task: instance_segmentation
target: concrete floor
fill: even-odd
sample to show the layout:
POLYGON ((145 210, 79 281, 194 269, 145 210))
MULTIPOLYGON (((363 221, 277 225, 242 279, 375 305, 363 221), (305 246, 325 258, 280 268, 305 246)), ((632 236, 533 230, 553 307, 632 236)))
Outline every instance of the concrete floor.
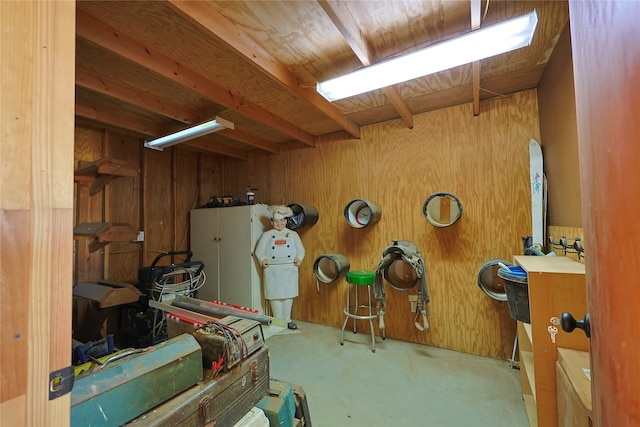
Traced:
POLYGON ((368 426, 410 426, 453 427, 480 426, 484 427, 505 426, 514 427, 529 426, 521 394, 520 371, 510 368, 509 362, 465 354, 433 347, 377 337, 375 354, 371 350, 371 335, 345 331, 345 344, 340 346, 340 329, 297 321, 300 333, 292 334, 285 330, 268 338, 266 343, 270 351, 270 373, 272 378, 301 385, 307 393, 313 427, 368 426))

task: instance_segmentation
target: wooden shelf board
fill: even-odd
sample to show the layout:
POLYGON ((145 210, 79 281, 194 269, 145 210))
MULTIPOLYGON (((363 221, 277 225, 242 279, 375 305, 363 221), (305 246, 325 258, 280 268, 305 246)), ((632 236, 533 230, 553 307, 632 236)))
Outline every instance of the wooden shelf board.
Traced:
POLYGON ((534 397, 536 394, 535 374, 534 367, 534 360, 533 353, 528 351, 521 351, 520 357, 521 369, 524 369, 533 395, 534 397))
POLYGON ((97 237, 100 242, 123 241, 134 241, 137 237, 137 232, 131 224, 109 223, 80 223, 74 229, 74 237, 79 238, 97 237))
POLYGON ((110 227, 102 232, 98 237, 99 241, 104 242, 112 242, 116 241, 123 242, 130 242, 136 240, 138 233, 136 229, 132 225, 128 224, 118 223, 113 223, 110 227))
POLYGON ((524 344, 520 348, 521 365, 521 377, 523 384, 523 394, 531 394, 535 405, 529 414, 535 414, 535 420, 530 421, 532 425, 551 426, 557 425, 558 415, 558 403, 556 385, 556 346, 581 350, 588 349, 588 339, 578 334, 566 334, 561 331, 553 342, 547 329, 554 317, 558 317, 565 311, 581 313, 586 312, 585 277, 585 265, 566 257, 554 256, 523 256, 515 255, 514 262, 522 267, 527 273, 530 316, 530 325, 518 323, 519 336, 523 343, 531 342, 531 347, 527 349, 524 344))
MULTIPOLYGON (((109 158, 109 156, 95 161, 83 164, 74 171, 74 176, 79 177, 85 176, 97 178, 100 175, 125 176, 138 176, 138 172, 128 161, 109 158)), ((81 177, 80 180, 84 180, 81 177)))
POLYGON ((549 273, 572 274, 585 274, 585 265, 566 257, 562 256, 513 256, 516 263, 529 273, 549 273))
POLYGON ((527 414, 529 421, 530 427, 537 427, 538 425, 536 408, 536 404, 535 397, 532 395, 525 394, 523 397, 527 414))
POLYGON ((108 244, 115 241, 122 242, 131 242, 136 240, 138 233, 136 229, 131 224, 97 223, 80 223, 74 229, 74 239, 80 239, 93 238, 88 247, 90 254, 102 248, 108 244))
POLYGON ((125 284, 119 284, 119 286, 114 287, 88 282, 79 282, 73 289, 73 295, 79 297, 98 302, 100 308, 106 308, 138 301, 141 294, 141 292, 131 285, 125 284))
POLYGON ((533 344, 532 329, 531 324, 525 323, 523 321, 522 325, 529 339, 529 343, 532 345, 533 344))
POLYGON ((114 178, 127 176, 130 177, 138 177, 138 170, 133 167, 128 161, 109 158, 109 156, 95 161, 82 164, 74 172, 74 181, 84 183, 91 183, 88 194, 92 196, 103 190, 106 185, 114 178))
POLYGON ((78 237, 80 236, 91 237, 95 237, 97 236, 109 227, 109 223, 82 223, 77 225, 74 229, 74 236, 78 237))

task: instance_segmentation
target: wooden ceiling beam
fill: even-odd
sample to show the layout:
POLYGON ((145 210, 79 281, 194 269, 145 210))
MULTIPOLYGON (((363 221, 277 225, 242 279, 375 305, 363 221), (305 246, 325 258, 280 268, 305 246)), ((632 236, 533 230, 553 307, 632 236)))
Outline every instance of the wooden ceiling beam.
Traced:
POLYGON ((409 129, 413 129, 413 115, 408 106, 405 102, 400 93, 396 85, 394 85, 384 88, 383 91, 387 97, 388 97, 395 109, 399 114, 409 129))
POLYGON ((191 148, 210 153, 217 154, 242 160, 248 160, 249 155, 248 151, 236 149, 227 145, 210 140, 205 140, 201 139, 188 141, 180 145, 186 148, 191 148))
POLYGON ((339 5, 336 1, 324 0, 316 0, 339 31, 347 43, 363 65, 368 66, 372 63, 375 58, 375 53, 369 42, 365 38, 361 30, 350 13, 339 5))
MULTIPOLYGON (((344 38, 347 43, 363 65, 368 66, 375 62, 377 58, 373 48, 363 35, 361 30, 349 12, 343 8, 334 0, 317 0, 320 5, 344 38)), ((413 129, 413 115, 398 90, 396 84, 382 89, 385 94, 408 127, 413 129)))
MULTIPOLYGON (((480 68, 481 64, 480 61, 474 61, 472 64, 473 111, 474 116, 479 115, 480 111, 479 105, 480 95, 480 68)), ((481 0, 470 0, 471 28, 472 31, 480 28, 481 22, 481 0)))
POLYGON ((332 120, 342 128, 356 138, 360 138, 360 128, 333 105, 315 91, 301 86, 299 76, 292 71, 285 65, 260 47, 244 33, 206 2, 198 1, 168 0, 174 9, 191 22, 207 32, 211 36, 235 50, 246 61, 252 64, 264 73, 277 81, 293 93, 302 98, 332 120))
POLYGON ((217 133, 226 137, 250 146, 269 152, 276 154, 280 154, 280 148, 279 144, 266 140, 255 135, 238 129, 230 130, 232 129, 225 129, 217 132, 217 133))
MULTIPOLYGON (((154 113, 188 124, 196 124, 204 121, 195 111, 169 100, 159 97, 98 73, 87 68, 76 67, 76 85, 83 88, 105 95, 154 113)), ((262 150, 274 153, 280 153, 278 144, 239 129, 226 129, 218 133, 224 134, 227 138, 232 139, 262 150)))
MULTIPOLYGON (((113 127, 136 133, 148 137, 155 137, 158 135, 169 133, 165 129, 156 125, 155 123, 141 120, 139 117, 115 111, 101 110, 95 107, 83 105, 76 102, 75 107, 75 114, 79 117, 99 123, 108 127, 113 127)), ((238 150, 224 144, 213 141, 209 138, 199 138, 201 139, 184 142, 184 145, 190 146, 199 150, 221 155, 232 157, 242 160, 248 160, 248 152, 244 150, 238 150)))
POLYGON ((316 137, 257 105, 248 102, 242 97, 228 89, 217 84, 159 52, 152 50, 131 38, 121 33, 90 15, 78 10, 76 14, 76 34, 83 38, 128 60, 147 68, 152 71, 184 86, 189 88, 219 104, 227 108, 235 110, 252 119, 285 134, 310 146, 315 146, 316 137))
POLYGON ((89 119, 96 122, 110 126, 134 132, 147 137, 154 137, 163 133, 164 128, 151 121, 142 119, 140 117, 112 110, 100 109, 97 107, 84 105, 76 101, 75 106, 75 115, 82 118, 89 119))
POLYGON ((81 66, 76 66, 76 86, 78 86, 119 100, 129 104, 168 118, 187 124, 196 124, 204 121, 197 112, 193 110, 178 104, 169 99, 160 97, 124 83, 81 66))

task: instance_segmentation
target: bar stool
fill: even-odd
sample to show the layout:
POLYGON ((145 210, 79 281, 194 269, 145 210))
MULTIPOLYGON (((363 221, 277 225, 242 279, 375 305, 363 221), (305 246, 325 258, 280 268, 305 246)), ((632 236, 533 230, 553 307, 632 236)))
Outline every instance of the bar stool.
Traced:
MULTIPOLYGON (((346 291, 346 305, 344 310, 345 318, 342 328, 341 335, 341 345, 344 345, 344 334, 347 323, 349 319, 353 319, 353 333, 356 334, 356 320, 369 320, 372 342, 372 352, 375 352, 375 337, 373 323, 373 319, 379 318, 378 312, 376 307, 372 306, 371 293, 371 286, 373 285, 375 277, 375 271, 359 270, 357 271, 351 271, 347 272, 346 277, 347 286, 346 291), (367 286, 367 304, 359 304, 358 297, 358 288, 367 286), (351 288, 355 288, 355 302, 351 306, 350 298, 351 288), (361 311, 365 311, 366 314, 360 314, 361 311)), ((384 329, 382 331, 382 338, 385 339, 386 337, 384 329)))

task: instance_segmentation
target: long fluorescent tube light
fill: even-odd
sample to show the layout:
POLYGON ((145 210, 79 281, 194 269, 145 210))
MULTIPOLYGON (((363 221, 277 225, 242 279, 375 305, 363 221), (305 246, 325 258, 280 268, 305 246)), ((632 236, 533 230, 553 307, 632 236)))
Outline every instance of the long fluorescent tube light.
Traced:
POLYGON ((215 119, 175 133, 143 143, 145 147, 161 151, 165 148, 193 139, 227 128, 234 129, 234 123, 216 116, 215 119))
POLYGON ((406 81, 476 61, 530 45, 538 20, 535 10, 528 14, 471 32, 459 37, 439 43, 409 54, 360 69, 351 73, 317 84, 317 92, 330 101, 334 101, 406 81))

